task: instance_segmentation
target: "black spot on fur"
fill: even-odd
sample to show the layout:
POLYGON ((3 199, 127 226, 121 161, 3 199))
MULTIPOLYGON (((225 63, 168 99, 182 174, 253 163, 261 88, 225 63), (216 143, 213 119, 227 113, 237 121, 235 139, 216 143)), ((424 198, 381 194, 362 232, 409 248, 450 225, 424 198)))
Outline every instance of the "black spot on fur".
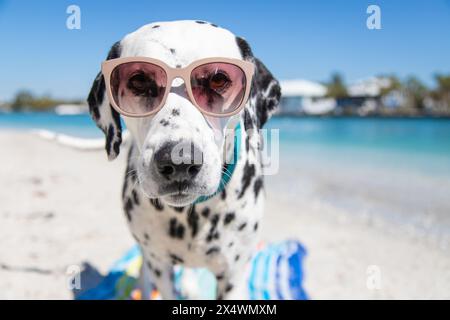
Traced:
MULTIPOLYGON (((103 101, 105 90, 105 82, 103 76, 101 72, 99 72, 94 82, 88 97, 88 101, 89 107, 91 114, 95 121, 100 120, 100 115, 98 107, 103 103, 103 101)), ((107 56, 106 60, 114 59, 120 57, 121 49, 120 42, 116 42, 111 48, 107 56)))
POLYGON ((235 257, 235 261, 238 261, 240 257, 240 256, 238 253, 235 257))
POLYGON ((136 204, 138 207, 140 203, 138 195, 136 190, 133 190, 132 192, 132 196, 135 204, 136 204))
POLYGON ((247 223, 245 222, 241 224, 238 228, 239 231, 241 231, 246 227, 247 223))
POLYGON ((222 193, 221 191, 221 199, 224 200, 226 199, 226 189, 223 189, 222 193))
POLYGON ((118 113, 113 109, 111 105, 110 106, 110 107, 112 111, 113 120, 117 129, 116 134, 116 140, 113 145, 113 149, 116 155, 118 155, 120 151, 120 145, 122 141, 121 128, 120 117, 119 113, 118 113))
POLYGON ((258 177, 255 181, 254 183, 254 187, 255 201, 257 197, 258 197, 259 193, 263 186, 263 179, 262 177, 258 177))
POLYGON ((218 27, 219 26, 213 23, 209 24, 214 27, 218 27))
POLYGON ((164 208, 164 207, 160 201, 158 200, 160 199, 154 199, 152 198, 149 200, 150 202, 158 211, 162 211, 164 208))
POLYGON ((91 116, 95 122, 99 121, 100 117, 99 106, 103 103, 103 99, 105 90, 105 82, 102 73, 99 73, 95 79, 93 83, 92 87, 87 99, 91 116))
POLYGON ((240 50, 241 55, 243 59, 247 59, 254 56, 251 49, 247 41, 240 37, 236 37, 236 41, 238 46, 240 50))
POLYGON ((211 219, 211 227, 207 236, 206 240, 209 242, 214 238, 216 239, 219 237, 215 235, 217 234, 216 229, 220 218, 218 214, 215 214, 211 219))
POLYGON ((178 222, 176 218, 171 218, 169 222, 169 235, 174 238, 183 239, 185 230, 185 228, 182 224, 178 222))
POLYGON ((252 130, 254 126, 253 120, 250 115, 249 111, 246 109, 244 109, 244 113, 243 118, 244 116, 244 127, 246 131, 252 130))
POLYGON ((182 67, 181 64, 177 64, 176 67, 177 68, 181 68, 182 67))
POLYGON ((152 271, 152 266, 150 262, 151 261, 147 261, 147 265, 150 271, 151 269, 152 271))
POLYGON ((162 272, 160 271, 162 270, 156 269, 154 271, 155 274, 158 278, 161 277, 162 272))
POLYGON ((120 152, 120 147, 121 141, 117 140, 118 141, 115 141, 113 145, 113 149, 116 155, 118 155, 120 152))
POLYGON ((161 123, 164 127, 169 125, 171 123, 165 119, 161 119, 163 120, 160 120, 160 125, 161 123))
MULTIPOLYGON (((119 154, 120 149, 120 145, 122 141, 121 134, 121 129, 120 116, 118 112, 110 106, 109 106, 113 120, 113 123, 108 125, 102 124, 100 121, 101 116, 99 107, 102 105, 105 93, 105 83, 104 78, 101 72, 99 72, 94 81, 87 99, 91 116, 99 128, 103 131, 106 136, 105 148, 109 157, 113 158, 119 154), (111 157, 113 150, 114 152, 113 157, 111 157), (116 127, 114 131, 113 125, 116 127)), ((116 42, 111 48, 107 56, 106 60, 114 59, 120 57, 121 51, 120 42, 116 42)))
POLYGON ((256 69, 253 79, 251 96, 256 98, 256 103, 255 107, 257 116, 259 129, 266 123, 269 116, 278 105, 281 95, 281 89, 279 83, 266 67, 259 59, 255 58, 249 45, 245 40, 239 37, 236 37, 236 41, 241 53, 243 59, 247 60, 251 60, 254 62, 256 69))
POLYGON ((227 293, 231 291, 233 289, 233 285, 232 284, 228 284, 225 289, 225 293, 226 291, 227 293))
POLYGON ((206 251, 206 255, 211 255, 217 253, 221 252, 220 251, 220 248, 216 246, 210 248, 206 251))
POLYGON ((271 73, 259 59, 254 59, 256 70, 252 85, 252 97, 256 97, 256 105, 255 105, 257 120, 258 118, 258 127, 262 128, 267 121, 269 116, 274 110, 278 106, 281 95, 281 88, 278 82, 271 73))
POLYGON ((109 52, 107 56, 107 60, 116 59, 114 58, 119 58, 121 54, 121 48, 120 41, 116 41, 118 42, 114 43, 109 52))
POLYGON ((149 233, 144 233, 144 238, 147 240, 151 239, 150 238, 148 234, 149 233))
POLYGON ((249 151, 250 146, 249 139, 250 139, 249 135, 247 135, 245 141, 245 148, 248 153, 249 151))
POLYGON ((172 116, 179 116, 180 114, 180 110, 178 109, 173 109, 172 112, 172 116))
POLYGON ((124 209, 126 215, 129 222, 131 222, 132 218, 131 215, 131 211, 133 208, 133 204, 130 198, 127 198, 125 202, 124 209))
POLYGON ((115 131, 113 125, 109 125, 106 138, 106 144, 105 148, 108 154, 110 154, 111 150, 111 146, 115 133, 115 131))
POLYGON ((200 21, 199 20, 195 21, 196 23, 201 24, 206 24, 206 22, 204 21, 200 21))
POLYGON ((257 221, 254 225, 254 231, 256 231, 257 230, 259 225, 258 226, 258 222, 257 221))
POLYGON ((211 219, 211 223, 213 227, 216 227, 220 219, 220 216, 217 214, 215 214, 211 219))
POLYGON ((159 28, 161 26, 159 25, 154 25, 152 28, 152 29, 159 28))
POLYGON ((184 260, 180 257, 174 254, 170 253, 169 256, 171 259, 174 265, 175 264, 180 264, 184 263, 184 260))
POLYGON ((254 164, 249 164, 249 162, 247 161, 244 167, 243 172, 242 183, 242 187, 238 196, 238 200, 239 199, 243 196, 250 184, 253 177, 254 177, 255 173, 255 168, 254 164))
POLYGON ((224 225, 227 225, 228 224, 235 219, 235 214, 234 212, 230 212, 225 215, 224 221, 224 225))
POLYGON ((194 237, 195 237, 198 231, 198 228, 199 216, 196 210, 194 205, 188 213, 187 220, 188 225, 191 229, 191 236, 194 237))
POLYGON ((208 207, 205 207, 202 211, 202 213, 201 213, 204 218, 207 218, 209 216, 210 210, 208 207))
POLYGON ((173 54, 175 54, 176 50, 174 48, 170 48, 170 52, 173 54))
POLYGON ((230 248, 234 245, 234 243, 232 240, 228 245, 229 249, 230 248))
POLYGON ((221 273, 217 275, 216 274, 216 279, 219 281, 223 280, 225 276, 223 272, 221 273))

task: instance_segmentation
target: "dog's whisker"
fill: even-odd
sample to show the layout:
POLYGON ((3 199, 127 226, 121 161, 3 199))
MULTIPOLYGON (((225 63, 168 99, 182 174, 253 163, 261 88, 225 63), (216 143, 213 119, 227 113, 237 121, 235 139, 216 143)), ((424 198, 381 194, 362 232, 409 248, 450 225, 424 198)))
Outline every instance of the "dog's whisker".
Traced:
POLYGON ((135 189, 138 184, 141 184, 141 179, 143 175, 144 174, 140 174, 139 176, 139 174, 135 177, 137 177, 136 180, 131 188, 131 190, 135 189))
POLYGON ((222 174, 223 174, 229 178, 231 179, 232 176, 230 172, 227 172, 222 170, 222 174))
POLYGON ((224 171, 231 175, 232 174, 227 167, 222 167, 222 171, 224 171))
POLYGON ((127 172, 126 171, 125 178, 126 180, 127 178, 132 176, 136 174, 138 172, 136 171, 138 170, 134 169, 132 170, 131 170, 127 172))
POLYGON ((141 183, 137 180, 136 180, 133 185, 132 188, 133 189, 135 189, 138 184, 139 184, 141 183))
POLYGON ((220 189, 223 189, 221 190, 225 189, 226 185, 224 181, 221 179, 220 179, 219 183, 220 189))
POLYGON ((137 169, 132 169, 126 172, 126 176, 131 173, 136 172, 137 172, 137 169))
POLYGON ((231 178, 231 173, 226 171, 222 171, 221 170, 222 174, 226 175, 226 176, 231 178))

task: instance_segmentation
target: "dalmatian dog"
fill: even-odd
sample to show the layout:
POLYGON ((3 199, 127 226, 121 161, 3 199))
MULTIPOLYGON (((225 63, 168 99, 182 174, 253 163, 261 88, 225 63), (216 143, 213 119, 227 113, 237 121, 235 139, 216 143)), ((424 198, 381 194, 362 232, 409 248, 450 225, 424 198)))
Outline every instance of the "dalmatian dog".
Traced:
POLYGON ((178 265, 189 268, 208 268, 217 278, 217 299, 241 299, 245 284, 243 271, 254 253, 258 240, 258 231, 264 208, 263 171, 261 160, 262 137, 258 132, 276 109, 281 95, 279 83, 260 60, 255 58, 249 45, 245 40, 214 24, 202 21, 174 21, 148 24, 127 35, 112 46, 106 60, 124 57, 148 57, 160 60, 172 68, 184 67, 197 60, 214 57, 234 58, 250 62, 255 66, 249 97, 243 109, 234 117, 241 128, 239 148, 233 172, 227 172, 224 160, 233 149, 226 136, 235 132, 229 129, 230 119, 206 116, 194 106, 185 92, 173 86, 162 108, 155 114, 141 118, 122 116, 113 108, 106 93, 104 75, 100 72, 95 79, 88 97, 89 110, 93 119, 106 136, 106 151, 110 161, 119 155, 122 138, 121 116, 130 133, 131 141, 122 195, 124 212, 131 232, 141 249, 143 256, 141 281, 148 282, 159 291, 163 299, 175 299, 173 276, 173 266, 178 265), (202 156, 201 164, 187 170, 183 165, 171 163, 167 156, 177 143, 191 144, 202 156), (167 173, 156 170, 161 164, 180 179, 167 178, 167 173), (221 179, 227 175, 228 180, 225 186, 221 179))

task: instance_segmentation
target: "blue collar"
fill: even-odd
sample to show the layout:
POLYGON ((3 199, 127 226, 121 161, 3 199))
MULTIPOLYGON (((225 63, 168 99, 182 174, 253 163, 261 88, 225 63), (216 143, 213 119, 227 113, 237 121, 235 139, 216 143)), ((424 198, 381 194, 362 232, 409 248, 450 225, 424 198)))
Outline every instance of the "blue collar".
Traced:
POLYGON ((220 183, 218 188, 213 194, 205 196, 199 196, 193 204, 197 204, 208 200, 218 194, 222 192, 231 179, 235 169, 239 156, 241 141, 241 127, 239 122, 235 128, 234 140, 234 144, 233 161, 231 164, 226 164, 224 165, 220 183))

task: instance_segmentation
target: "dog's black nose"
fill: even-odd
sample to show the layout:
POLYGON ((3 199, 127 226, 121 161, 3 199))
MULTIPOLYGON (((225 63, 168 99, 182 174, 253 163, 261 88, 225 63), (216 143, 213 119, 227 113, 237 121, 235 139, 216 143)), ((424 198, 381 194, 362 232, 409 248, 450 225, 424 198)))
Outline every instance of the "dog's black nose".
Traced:
POLYGON ((177 143, 169 142, 164 144, 155 152, 154 159, 154 164, 158 173, 169 181, 183 181, 194 178, 199 172, 203 164, 203 155, 200 149, 195 144, 183 142, 177 143))

